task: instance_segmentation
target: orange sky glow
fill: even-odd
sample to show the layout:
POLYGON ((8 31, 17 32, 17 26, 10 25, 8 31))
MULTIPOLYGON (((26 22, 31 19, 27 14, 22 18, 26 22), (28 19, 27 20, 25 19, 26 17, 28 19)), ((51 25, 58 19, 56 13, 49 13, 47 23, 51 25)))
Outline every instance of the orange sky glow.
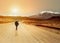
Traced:
POLYGON ((60 9, 59 2, 60 4, 60 1, 59 0, 55 1, 57 0, 0 0, 0 15, 13 15, 14 17, 14 14, 11 14, 11 12, 14 12, 15 9, 14 8, 16 8, 17 11, 18 9, 18 13, 16 15, 19 15, 17 16, 22 15, 24 16, 25 15, 31 15, 31 12, 33 14, 34 12, 34 14, 44 10, 49 10, 56 11, 60 11, 60 10, 57 9, 60 9), (56 6, 57 6, 57 7, 56 8, 56 6), (13 10, 13 9, 14 9, 14 10, 13 10))

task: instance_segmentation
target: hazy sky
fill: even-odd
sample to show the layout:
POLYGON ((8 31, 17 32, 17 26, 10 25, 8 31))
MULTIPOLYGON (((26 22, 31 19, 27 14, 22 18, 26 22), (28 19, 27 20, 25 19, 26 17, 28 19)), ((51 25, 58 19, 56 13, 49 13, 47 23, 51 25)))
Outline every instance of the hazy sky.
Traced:
MULTIPOLYGON (((19 10, 19 15, 31 15, 39 12, 45 10, 55 11, 56 13, 56 11, 59 12, 60 12, 60 0, 0 0, 0 15, 10 15, 10 13, 11 13, 11 9, 13 9, 13 7, 17 7, 19 10)), ((15 14, 11 14, 12 15, 13 15, 15 14)), ((18 14, 17 13, 17 15, 18 15, 18 14)))

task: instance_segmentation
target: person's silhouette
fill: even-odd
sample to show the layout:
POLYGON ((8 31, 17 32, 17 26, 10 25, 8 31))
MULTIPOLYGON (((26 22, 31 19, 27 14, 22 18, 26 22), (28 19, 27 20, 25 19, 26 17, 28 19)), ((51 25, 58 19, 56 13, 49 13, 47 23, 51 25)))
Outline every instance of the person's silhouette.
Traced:
POLYGON ((18 21, 15 21, 16 31, 17 29, 19 24, 18 21))

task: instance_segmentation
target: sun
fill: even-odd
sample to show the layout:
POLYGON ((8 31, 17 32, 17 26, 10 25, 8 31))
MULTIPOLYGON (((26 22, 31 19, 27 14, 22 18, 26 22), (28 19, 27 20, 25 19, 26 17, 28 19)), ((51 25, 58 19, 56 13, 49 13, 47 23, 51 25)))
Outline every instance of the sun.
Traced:
POLYGON ((18 8, 12 8, 11 12, 14 14, 18 13, 18 8))
POLYGON ((20 12, 21 12, 19 7, 15 6, 13 7, 11 7, 10 10, 10 14, 8 15, 15 16, 19 16, 20 12))
POLYGON ((19 8, 15 7, 14 6, 11 10, 11 14, 14 16, 18 16, 19 12, 19 8))

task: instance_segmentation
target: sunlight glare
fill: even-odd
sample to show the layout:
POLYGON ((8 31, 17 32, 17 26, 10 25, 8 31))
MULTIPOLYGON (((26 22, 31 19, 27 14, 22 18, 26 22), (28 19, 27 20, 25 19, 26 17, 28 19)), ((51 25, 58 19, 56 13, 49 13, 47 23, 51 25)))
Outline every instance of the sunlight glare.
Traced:
POLYGON ((12 7, 10 9, 10 15, 13 16, 19 16, 19 15, 21 11, 19 10, 20 8, 16 6, 12 7))

